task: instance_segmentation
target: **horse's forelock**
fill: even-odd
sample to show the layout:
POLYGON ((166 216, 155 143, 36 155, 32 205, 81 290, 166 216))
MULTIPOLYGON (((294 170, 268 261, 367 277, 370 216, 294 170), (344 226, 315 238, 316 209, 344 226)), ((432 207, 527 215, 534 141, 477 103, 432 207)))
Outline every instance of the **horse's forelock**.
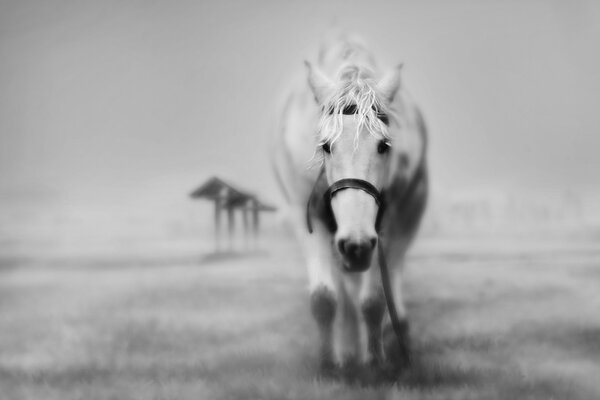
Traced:
POLYGON ((356 140, 364 127, 373 136, 390 139, 385 125, 378 117, 378 113, 387 114, 389 119, 394 117, 391 109, 381 94, 377 90, 376 82, 373 78, 373 73, 370 69, 353 65, 349 65, 341 68, 338 74, 338 81, 325 103, 320 123, 319 136, 319 144, 327 142, 332 143, 339 138, 343 130, 342 117, 344 109, 351 106, 356 106, 357 129, 356 140))

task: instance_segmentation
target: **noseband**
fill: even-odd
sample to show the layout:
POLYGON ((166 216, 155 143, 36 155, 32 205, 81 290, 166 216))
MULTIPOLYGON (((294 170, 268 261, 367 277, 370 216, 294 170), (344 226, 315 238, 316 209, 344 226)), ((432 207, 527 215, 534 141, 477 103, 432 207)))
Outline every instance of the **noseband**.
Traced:
MULTIPOLYGON (((335 194, 339 191, 347 189, 354 189, 361 190, 373 197, 378 207, 378 211, 375 226, 376 231, 379 233, 381 221, 385 206, 383 193, 377 189, 374 185, 367 181, 362 179, 352 178, 347 178, 336 181, 327 188, 323 195, 324 209, 326 215, 326 219, 331 222, 329 227, 332 232, 336 230, 336 224, 331 205, 331 201, 335 194)), ((311 203, 312 203, 316 194, 316 183, 307 202, 306 222, 309 233, 313 232, 310 210, 311 203)), ((316 182, 318 182, 324 173, 324 169, 322 169, 316 182)))
POLYGON ((363 191, 367 193, 372 196, 375 200, 378 206, 380 206, 382 202, 382 198, 381 194, 374 185, 369 182, 365 180, 353 178, 345 178, 347 179, 342 179, 335 182, 328 188, 324 195, 325 198, 329 203, 337 191, 348 189, 358 189, 363 191))

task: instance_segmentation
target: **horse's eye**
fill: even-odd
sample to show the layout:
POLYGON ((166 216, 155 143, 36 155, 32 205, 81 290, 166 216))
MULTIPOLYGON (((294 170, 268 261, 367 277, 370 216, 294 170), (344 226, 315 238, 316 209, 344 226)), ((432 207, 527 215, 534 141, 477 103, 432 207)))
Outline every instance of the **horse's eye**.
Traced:
POLYGON ((322 147, 323 151, 325 151, 327 153, 331 153, 331 150, 330 145, 327 141, 326 143, 323 143, 321 147, 322 147))
POLYGON ((378 149, 377 149, 379 154, 383 154, 389 151, 390 147, 391 147, 389 142, 384 140, 381 140, 378 145, 378 149))

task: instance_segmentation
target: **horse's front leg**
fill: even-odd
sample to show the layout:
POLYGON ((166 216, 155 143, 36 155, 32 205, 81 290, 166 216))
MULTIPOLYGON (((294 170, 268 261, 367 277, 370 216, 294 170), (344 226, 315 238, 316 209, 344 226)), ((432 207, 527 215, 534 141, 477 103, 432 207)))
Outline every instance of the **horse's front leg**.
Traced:
POLYGON ((364 274, 361 291, 359 296, 361 313, 366 326, 367 338, 367 362, 373 366, 377 366, 381 364, 383 360, 382 337, 382 325, 384 314, 386 309, 385 300, 381 284, 380 271, 375 261, 364 274))
POLYGON ((331 247, 331 237, 322 227, 315 227, 313 234, 306 237, 306 251, 309 280, 311 311, 319 329, 320 343, 319 353, 321 373, 330 374, 335 369, 335 359, 333 341, 333 329, 338 301, 338 285, 334 279, 334 262, 331 247))
POLYGON ((340 277, 339 296, 339 308, 338 323, 336 327, 336 336, 339 340, 337 342, 337 353, 346 379, 353 380, 357 372, 361 358, 360 330, 359 323, 360 318, 357 311, 357 303, 356 305, 357 294, 361 279, 360 275, 346 275, 340 277))

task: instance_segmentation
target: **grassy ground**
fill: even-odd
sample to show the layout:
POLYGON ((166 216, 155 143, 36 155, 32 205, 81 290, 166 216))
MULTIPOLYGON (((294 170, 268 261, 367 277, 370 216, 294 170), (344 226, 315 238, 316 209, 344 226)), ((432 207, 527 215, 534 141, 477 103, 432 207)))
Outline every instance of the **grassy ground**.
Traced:
POLYGON ((4 257, 0 264, 0 399, 16 399, 367 399, 600 399, 600 265, 599 251, 569 247, 560 240, 540 248, 524 245, 491 246, 495 251, 469 243, 432 242, 417 251, 406 273, 415 361, 413 367, 396 386, 361 387, 316 379, 316 330, 309 316, 304 269, 293 244, 283 243, 269 255, 199 263, 194 257, 160 258, 151 263, 114 255, 109 259, 95 256, 40 262, 4 257))

